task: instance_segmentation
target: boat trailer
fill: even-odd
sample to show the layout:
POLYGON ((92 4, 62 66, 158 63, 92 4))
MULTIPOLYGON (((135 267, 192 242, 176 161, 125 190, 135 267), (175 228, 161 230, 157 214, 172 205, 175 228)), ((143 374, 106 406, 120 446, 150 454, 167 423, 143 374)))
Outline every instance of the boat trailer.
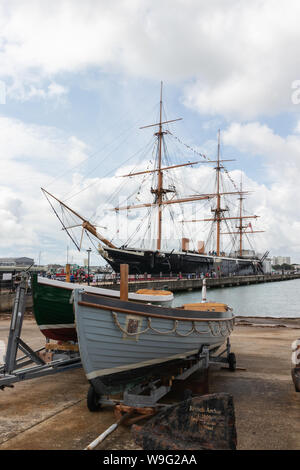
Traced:
POLYGON ((70 345, 72 350, 63 350, 67 347, 47 343, 44 347, 34 350, 21 339, 22 328, 26 305, 26 294, 28 282, 28 275, 25 271, 21 276, 21 281, 16 291, 10 326, 6 351, 4 365, 0 366, 0 390, 4 390, 7 387, 13 387, 13 384, 20 381, 32 379, 65 371, 76 368, 81 367, 81 362, 78 347, 74 345, 70 345), (23 352, 23 356, 17 357, 19 350, 23 352))
MULTIPOLYGON (((157 402, 172 390, 174 383, 181 384, 196 372, 202 371, 202 378, 205 374, 207 381, 207 373, 209 365, 214 364, 227 364, 226 370, 236 371, 236 359, 235 354, 231 352, 230 340, 227 337, 226 347, 218 355, 212 355, 208 346, 203 345, 197 355, 195 355, 173 361, 160 366, 156 366, 152 373, 147 372, 136 381, 131 380, 129 375, 127 385, 124 386, 123 399, 117 400, 109 398, 109 395, 116 393, 116 389, 113 385, 109 386, 106 395, 99 395, 91 382, 87 397, 87 403, 88 409, 92 412, 100 410, 103 405, 117 406, 117 410, 123 408, 128 410, 128 406, 138 408, 167 406, 161 405, 157 402)), ((189 392, 185 391, 185 397, 189 392)))
MULTIPOLYGON (((152 376, 145 377, 138 383, 128 383, 123 393, 123 399, 113 399, 108 396, 99 396, 91 383, 87 397, 87 405, 90 411, 99 411, 105 405, 113 406, 116 422, 87 446, 84 450, 92 450, 97 446, 121 424, 133 425, 132 430, 133 436, 137 444, 148 450, 219 449, 236 449, 236 435, 234 409, 232 397, 227 393, 208 394, 208 368, 210 364, 227 364, 230 371, 236 370, 236 361, 234 353, 230 353, 230 343, 228 337, 226 348, 217 355, 211 356, 208 346, 203 346, 198 354, 184 359, 175 361, 170 365, 161 366, 161 370, 152 376), (159 403, 160 400, 173 390, 181 393, 181 401, 159 403), (152 418, 141 427, 135 424, 145 419, 152 418), (191 380, 191 376, 198 372, 196 379, 191 380)), ((107 392, 115 393, 113 386, 107 392)))

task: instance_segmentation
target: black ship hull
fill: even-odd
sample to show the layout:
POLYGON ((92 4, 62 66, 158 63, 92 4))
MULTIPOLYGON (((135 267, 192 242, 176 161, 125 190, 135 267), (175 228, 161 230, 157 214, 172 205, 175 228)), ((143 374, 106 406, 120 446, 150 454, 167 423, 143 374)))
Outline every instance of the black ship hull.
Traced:
POLYGON ((166 275, 182 273, 183 274, 191 273, 204 274, 215 272, 218 275, 226 276, 231 275, 249 275, 263 272, 259 260, 243 259, 213 256, 209 255, 201 255, 197 253, 188 251, 184 252, 175 251, 167 252, 150 250, 134 249, 116 249, 106 247, 103 252, 101 249, 100 253, 111 266, 116 273, 120 272, 120 264, 129 264, 129 274, 161 274, 166 275))

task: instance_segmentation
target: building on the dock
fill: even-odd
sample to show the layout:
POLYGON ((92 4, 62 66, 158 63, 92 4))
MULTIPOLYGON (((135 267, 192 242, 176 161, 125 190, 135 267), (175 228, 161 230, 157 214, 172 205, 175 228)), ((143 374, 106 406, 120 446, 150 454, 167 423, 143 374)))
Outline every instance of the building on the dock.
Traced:
POLYGON ((294 267, 295 271, 300 271, 300 264, 293 263, 292 266, 294 267))
POLYGON ((263 270, 265 274, 271 274, 272 272, 272 262, 271 258, 266 258, 263 262, 263 270))
POLYGON ((26 257, 14 257, 8 258, 10 257, 6 257, 4 258, 0 258, 0 266, 30 266, 34 264, 34 259, 26 257))
POLYGON ((287 264, 290 265, 291 263, 291 258, 287 256, 288 257, 278 256, 277 257, 273 257, 272 262, 274 266, 279 265, 287 264))

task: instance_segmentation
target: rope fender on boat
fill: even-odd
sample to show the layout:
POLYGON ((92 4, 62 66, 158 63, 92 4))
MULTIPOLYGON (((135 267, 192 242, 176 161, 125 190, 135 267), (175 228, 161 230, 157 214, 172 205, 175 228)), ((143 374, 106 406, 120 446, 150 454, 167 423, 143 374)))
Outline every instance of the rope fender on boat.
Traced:
POLYGON ((217 329, 214 328, 215 323, 213 321, 209 321, 208 324, 209 330, 205 331, 200 331, 196 328, 195 321, 192 321, 192 328, 186 333, 180 333, 178 330, 178 320, 173 320, 174 325, 172 329, 168 331, 161 331, 153 327, 151 323, 151 318, 147 317, 147 326, 144 330, 135 332, 129 332, 123 328, 118 319, 118 316, 116 312, 112 312, 113 319, 115 324, 119 329, 122 333, 128 336, 138 336, 143 334, 151 330, 156 333, 162 335, 168 335, 174 333, 179 336, 184 337, 190 336, 192 333, 196 333, 200 335, 211 333, 212 336, 227 336, 233 330, 234 320, 230 319, 221 321, 217 323, 217 329), (221 328, 224 324, 225 328, 221 328))
POLYGON ((209 327, 211 332, 213 336, 220 336, 220 335, 224 337, 231 333, 231 332, 233 329, 234 324, 234 320, 229 319, 229 320, 224 321, 217 323, 209 322, 209 327), (225 328, 223 330, 222 328, 224 324, 225 328), (216 326, 216 331, 214 327, 214 326, 216 326))

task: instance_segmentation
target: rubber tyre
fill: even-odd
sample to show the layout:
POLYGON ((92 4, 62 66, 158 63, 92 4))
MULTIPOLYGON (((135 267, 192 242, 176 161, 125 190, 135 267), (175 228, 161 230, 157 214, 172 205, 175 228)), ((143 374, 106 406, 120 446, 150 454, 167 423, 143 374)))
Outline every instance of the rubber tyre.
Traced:
POLYGON ((228 357, 227 360, 228 358, 229 370, 231 371, 235 371, 236 369, 236 357, 234 353, 229 353, 228 357))
POLYGON ((89 410, 89 411, 94 412, 100 411, 102 407, 100 403, 99 402, 100 397, 95 391, 93 386, 91 385, 89 388, 87 396, 87 406, 89 410))

